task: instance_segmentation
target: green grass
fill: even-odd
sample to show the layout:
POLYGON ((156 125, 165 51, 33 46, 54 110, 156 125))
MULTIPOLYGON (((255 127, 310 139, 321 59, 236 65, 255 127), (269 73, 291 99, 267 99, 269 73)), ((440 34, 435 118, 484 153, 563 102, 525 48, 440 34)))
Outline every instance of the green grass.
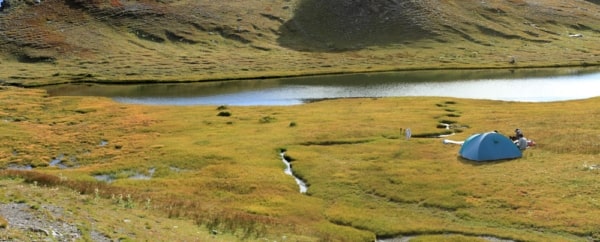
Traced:
MULTIPOLYGON (((596 188, 598 142, 597 107, 598 99, 543 103, 522 103, 446 98, 400 98, 331 100, 296 106, 276 107, 226 107, 233 115, 221 118, 214 106, 182 107, 156 107, 118 104, 103 98, 46 97, 44 93, 33 89, 2 88, 0 99, 15 104, 1 107, 0 111, 5 117, 28 116, 28 121, 1 122, 0 129, 6 138, 0 141, 0 165, 37 165, 34 171, 3 171, 4 176, 21 178, 43 193, 45 186, 75 189, 88 198, 74 201, 78 204, 110 203, 117 209, 134 209, 166 219, 188 219, 200 229, 207 227, 238 239, 286 238, 304 241, 343 241, 352 240, 369 241, 377 237, 392 237, 401 235, 430 236, 441 239, 440 233, 476 239, 478 235, 529 241, 578 240, 597 236, 595 214, 599 206, 596 188), (458 146, 443 144, 439 138, 405 138, 399 129, 411 128, 414 134, 429 134, 439 132, 439 119, 448 113, 449 108, 462 115, 448 119, 463 130, 449 139, 462 140, 474 133, 495 130, 508 135, 517 127, 523 129, 527 137, 536 141, 537 146, 526 151, 521 159, 480 164, 458 158, 458 146), (282 148, 292 160, 294 172, 309 184, 308 194, 300 194, 294 180, 283 172, 284 166, 279 155, 282 148), (57 153, 74 158, 74 167, 67 169, 46 166, 57 153), (109 184, 94 180, 96 174, 111 174, 117 179, 109 184), (150 168, 155 170, 150 180, 134 180, 128 178, 135 173, 149 174, 150 168), (88 110, 94 108, 95 112, 80 113, 72 110, 88 110), (109 144, 101 147, 100 140, 106 140, 109 144)), ((37 205, 26 192, 4 194, 3 200, 20 200, 37 205)), ((153 229, 161 230, 159 225, 151 225, 153 229)))

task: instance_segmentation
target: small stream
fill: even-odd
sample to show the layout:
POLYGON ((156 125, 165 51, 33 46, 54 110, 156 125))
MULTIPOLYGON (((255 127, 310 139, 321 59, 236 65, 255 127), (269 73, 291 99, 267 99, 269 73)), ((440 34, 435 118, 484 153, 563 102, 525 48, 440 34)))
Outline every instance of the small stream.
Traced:
POLYGON ((294 175, 292 169, 291 162, 286 159, 285 156, 285 152, 281 152, 280 154, 282 161, 286 166, 286 168, 284 171, 284 173, 293 177, 298 185, 300 193, 306 193, 308 189, 308 187, 305 182, 300 179, 294 175))

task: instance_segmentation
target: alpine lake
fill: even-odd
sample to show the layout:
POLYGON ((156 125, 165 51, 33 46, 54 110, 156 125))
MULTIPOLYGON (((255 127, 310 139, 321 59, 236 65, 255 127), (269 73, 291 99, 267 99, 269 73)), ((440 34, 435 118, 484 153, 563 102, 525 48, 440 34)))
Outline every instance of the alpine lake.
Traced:
POLYGON ((151 105, 175 105, 179 106, 204 105, 253 106, 272 105, 276 106, 287 105, 296 105, 317 100, 345 98, 373 97, 431 96, 527 102, 546 102, 582 99, 600 96, 600 67, 576 68, 517 69, 457 70, 431 70, 311 76, 284 78, 183 83, 113 85, 109 84, 65 84, 42 87, 54 96, 102 96, 112 98, 118 102, 151 105))

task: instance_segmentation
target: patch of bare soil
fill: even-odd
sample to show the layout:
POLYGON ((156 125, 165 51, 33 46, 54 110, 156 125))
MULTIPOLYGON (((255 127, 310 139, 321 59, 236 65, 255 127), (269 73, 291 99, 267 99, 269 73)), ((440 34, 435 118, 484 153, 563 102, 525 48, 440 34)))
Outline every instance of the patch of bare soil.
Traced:
MULTIPOLYGON (((72 241, 77 240, 82 238, 82 234, 75 224, 63 221, 65 212, 64 208, 48 204, 41 205, 40 207, 29 205, 25 203, 8 203, 6 204, 0 204, 0 216, 4 217, 8 223, 8 228, 0 229, 0 231, 8 229, 19 230, 21 234, 27 234, 29 239, 37 241, 41 240, 72 241)), ((110 239, 93 230, 91 237, 93 241, 111 241, 110 239)))

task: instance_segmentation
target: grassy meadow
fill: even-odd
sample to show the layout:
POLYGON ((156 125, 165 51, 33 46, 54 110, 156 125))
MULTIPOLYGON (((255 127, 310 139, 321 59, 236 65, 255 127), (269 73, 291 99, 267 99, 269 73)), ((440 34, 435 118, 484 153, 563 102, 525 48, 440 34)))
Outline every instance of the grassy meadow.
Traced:
MULTIPOLYGON (((0 87, 0 166, 14 168, 1 171, 3 186, 29 190, 4 192, 0 199, 36 204, 42 202, 64 204, 78 209, 77 216, 101 208, 115 212, 94 214, 94 228, 114 239, 146 240, 150 238, 168 239, 171 233, 141 220, 134 220, 127 232, 114 229, 114 217, 132 214, 159 224, 184 223, 176 233, 187 241, 275 240, 298 241, 362 241, 409 236, 418 241, 478 241, 484 236, 521 241, 583 241, 600 239, 597 220, 600 204, 597 181, 600 149, 598 98, 564 102, 526 103, 431 97, 377 98, 329 100, 294 106, 221 107, 213 106, 180 107, 129 105, 98 97, 50 97, 42 90, 0 87), (464 160, 456 156, 460 146, 442 143, 442 138, 427 137, 453 132, 452 140, 462 140, 475 133, 496 130, 508 135, 517 127, 537 143, 536 147, 526 150, 520 160, 479 163, 464 160), (279 153, 284 149, 296 175, 308 183, 308 192, 302 195, 293 178, 283 173, 285 167, 279 153), (59 191, 78 196, 66 202, 53 194, 59 191), (412 129, 413 138, 406 140, 400 130, 412 129), (451 131, 438 127, 441 122, 452 123, 451 131), (63 168, 49 164, 58 159, 63 168), (110 181, 99 181, 94 176, 102 176, 110 181), (27 166, 33 166, 33 170, 18 170, 27 166), (31 185, 19 185, 22 180, 31 185), (163 237, 149 237, 160 233, 163 237)), ((81 222, 81 228, 91 229, 89 223, 81 222)), ((18 233, 4 235, 18 238, 18 233)))
MULTIPOLYGON (((56 1, 33 4, 15 0, 0 16, 0 202, 25 203, 37 211, 45 203, 67 207, 68 216, 57 218, 77 225, 89 241, 93 230, 114 240, 133 241, 363 241, 403 239, 418 241, 481 241, 487 238, 520 241, 579 241, 600 240, 597 217, 600 213, 597 179, 600 174, 599 98, 563 102, 527 103, 427 97, 337 99, 290 106, 225 107, 209 106, 184 107, 129 105, 98 97, 53 97, 34 87, 65 83, 98 83, 121 84, 248 80, 309 75, 443 69, 506 69, 600 65, 598 1, 449 0, 397 1, 230 0, 126 1, 56 1), (447 139, 462 140, 475 133, 496 130, 508 135, 517 127, 538 145, 525 151, 522 159, 477 164, 457 157, 459 145, 444 144, 438 135, 454 134, 447 139), (310 185, 303 195, 293 178, 284 173, 282 150, 292 162, 294 174, 310 185), (411 128, 414 137, 406 141, 401 130, 411 128), (449 130, 439 123, 452 124, 449 130)), ((31 240, 31 231, 18 231, 0 216, 0 240, 31 240)))

